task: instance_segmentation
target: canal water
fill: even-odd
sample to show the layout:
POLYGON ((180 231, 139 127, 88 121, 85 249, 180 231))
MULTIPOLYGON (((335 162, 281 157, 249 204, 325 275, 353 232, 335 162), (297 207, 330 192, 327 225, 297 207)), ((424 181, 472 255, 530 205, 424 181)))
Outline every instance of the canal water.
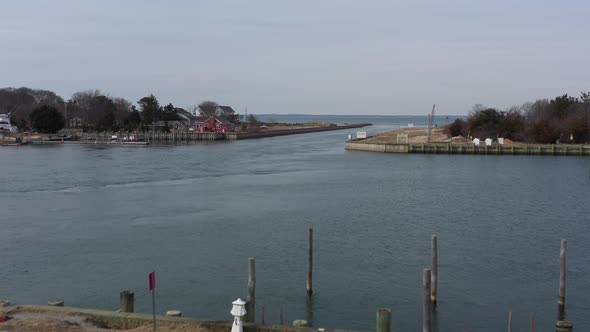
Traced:
MULTIPOLYGON (((550 331, 557 316, 560 239, 568 239, 567 315, 578 331, 589 330, 590 290, 588 255, 590 228, 588 197, 590 190, 590 158, 584 157, 386 154, 344 151, 346 137, 357 129, 252 140, 169 146, 87 146, 81 145, 0 147, 0 298, 20 303, 43 303, 52 298, 64 298, 66 305, 117 310, 119 291, 130 288, 136 295, 136 311, 151 312, 151 299, 147 291, 147 273, 157 271, 157 312, 178 308, 187 316, 208 319, 230 319, 231 301, 246 295, 248 257, 256 257, 258 321, 264 305, 266 323, 278 323, 280 306, 284 307, 285 320, 308 319, 316 326, 373 331, 377 308, 392 308, 394 331, 419 330, 421 324, 422 270, 430 265, 430 237, 437 233, 439 240, 439 303, 434 319, 436 331, 497 331, 506 328, 508 311, 513 312, 515 330, 526 330, 530 313, 535 311, 539 330, 550 331), (306 296, 306 239, 308 226, 314 227, 314 295, 310 301, 306 296)), ((339 122, 373 121, 369 134, 412 123, 425 125, 426 117, 345 118, 339 122)))

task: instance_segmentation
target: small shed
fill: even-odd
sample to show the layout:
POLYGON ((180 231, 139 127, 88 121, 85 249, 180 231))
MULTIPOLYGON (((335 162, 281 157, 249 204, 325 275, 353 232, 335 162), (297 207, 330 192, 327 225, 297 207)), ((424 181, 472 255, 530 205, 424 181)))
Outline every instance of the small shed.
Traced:
POLYGON ((478 138, 474 138, 473 141, 474 145, 479 146, 480 144, 480 139, 478 138))
POLYGON ((487 146, 491 146, 492 144, 492 139, 488 138, 486 138, 485 141, 485 145, 487 146))

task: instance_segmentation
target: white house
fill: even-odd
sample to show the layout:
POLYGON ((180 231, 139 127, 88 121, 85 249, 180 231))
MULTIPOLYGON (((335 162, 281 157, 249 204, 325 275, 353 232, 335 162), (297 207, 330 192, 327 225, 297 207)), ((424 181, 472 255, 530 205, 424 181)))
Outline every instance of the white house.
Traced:
POLYGON ((485 145, 487 146, 491 146, 492 144, 492 139, 488 138, 486 138, 485 141, 485 145))
POLYGON ((478 138, 474 138, 473 141, 474 145, 479 146, 480 144, 480 139, 478 138))
MULTIPOLYGON (((228 106, 218 106, 216 110, 215 111, 215 116, 223 116, 233 115, 236 113, 235 112, 232 107, 228 106)), ((194 115, 201 116, 205 116, 199 106, 195 112, 196 114, 194 115)))

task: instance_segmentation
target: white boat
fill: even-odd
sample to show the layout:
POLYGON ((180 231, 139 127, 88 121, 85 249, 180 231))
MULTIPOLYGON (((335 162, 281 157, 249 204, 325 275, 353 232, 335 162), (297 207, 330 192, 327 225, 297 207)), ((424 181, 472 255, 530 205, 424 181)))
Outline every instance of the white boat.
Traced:
POLYGON ((0 130, 10 131, 11 132, 15 132, 17 131, 17 127, 12 125, 10 122, 10 120, 9 115, 5 114, 0 114, 0 130))

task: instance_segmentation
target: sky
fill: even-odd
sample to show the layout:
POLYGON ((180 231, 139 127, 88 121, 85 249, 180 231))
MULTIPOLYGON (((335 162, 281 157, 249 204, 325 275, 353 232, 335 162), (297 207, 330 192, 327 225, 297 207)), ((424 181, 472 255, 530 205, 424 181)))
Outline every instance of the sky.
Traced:
POLYGON ((566 93, 576 96, 590 89, 590 2, 583 0, 554 1, 538 0, 483 1, 467 0, 366 0, 285 0, 213 1, 88 0, 18 1, 0 0, 0 87, 27 87, 51 90, 66 98, 80 90, 97 89, 134 102, 153 92, 162 103, 185 107, 208 99, 253 114, 340 114, 425 115, 437 104, 437 114, 467 114, 475 103, 503 108, 542 98, 550 98, 566 93))

